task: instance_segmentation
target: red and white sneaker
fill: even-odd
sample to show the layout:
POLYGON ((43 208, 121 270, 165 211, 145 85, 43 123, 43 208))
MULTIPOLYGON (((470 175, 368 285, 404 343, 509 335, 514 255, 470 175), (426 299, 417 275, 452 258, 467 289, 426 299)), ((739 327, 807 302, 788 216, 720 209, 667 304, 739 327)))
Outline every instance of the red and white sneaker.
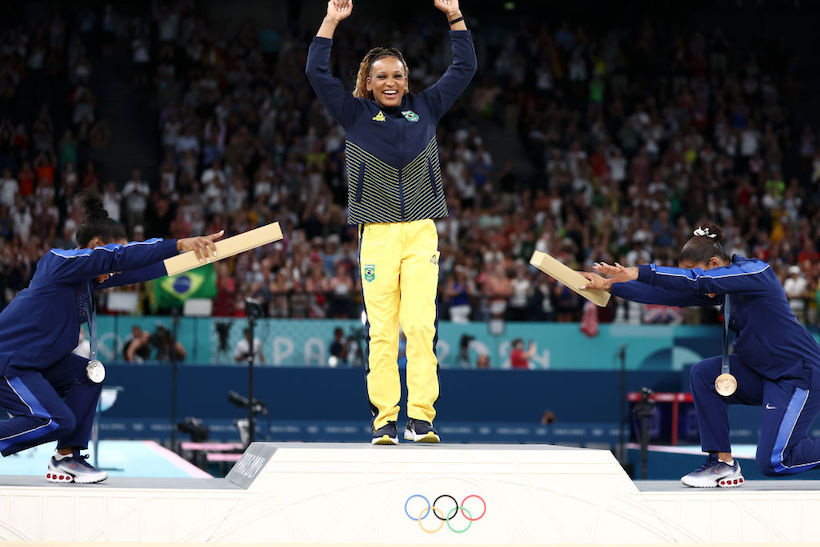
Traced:
POLYGON ((717 454, 711 454, 706 462, 697 469, 681 478, 681 482, 686 486, 697 488, 734 487, 738 487, 742 485, 744 481, 738 461, 735 459, 731 465, 717 459, 717 454))
POLYGON ((88 455, 81 455, 79 450, 74 450, 72 455, 58 459, 54 456, 51 458, 46 476, 46 479, 51 482, 64 483, 74 482, 80 484, 88 484, 101 482, 108 477, 107 473, 99 470, 87 462, 88 455))

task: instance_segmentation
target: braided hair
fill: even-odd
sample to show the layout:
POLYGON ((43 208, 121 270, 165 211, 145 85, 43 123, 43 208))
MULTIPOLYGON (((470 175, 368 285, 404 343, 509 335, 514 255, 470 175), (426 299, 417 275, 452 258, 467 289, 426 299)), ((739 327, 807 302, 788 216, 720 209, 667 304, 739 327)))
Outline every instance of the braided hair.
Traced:
MULTIPOLYGON (((355 88, 353 92, 353 97, 373 99, 372 91, 367 90, 367 78, 369 77, 373 64, 378 60, 389 57, 393 57, 399 60, 404 68, 405 76, 409 81, 409 68, 401 52, 396 47, 375 47, 370 50, 361 61, 357 75, 355 88)), ((407 90, 409 93, 409 84, 407 90)))
POLYGON ((681 251, 679 259, 679 263, 688 262, 695 264, 707 264, 711 258, 716 256, 723 262, 730 261, 730 258, 723 246, 723 234, 721 229, 712 222, 704 226, 700 226, 694 231, 694 235, 686 242, 681 251))
POLYGON ((125 240, 126 236, 124 228, 114 220, 110 218, 99 195, 93 192, 83 192, 76 198, 85 211, 85 219, 79 227, 76 234, 76 241, 79 247, 86 248, 92 239, 99 237, 105 244, 118 241, 125 240))

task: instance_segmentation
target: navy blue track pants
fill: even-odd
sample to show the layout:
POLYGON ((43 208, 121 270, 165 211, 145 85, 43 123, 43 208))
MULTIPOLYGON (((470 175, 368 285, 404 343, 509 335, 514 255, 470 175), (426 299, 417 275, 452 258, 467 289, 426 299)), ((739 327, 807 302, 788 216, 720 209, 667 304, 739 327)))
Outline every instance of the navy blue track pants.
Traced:
POLYGON ((820 389, 802 389, 789 380, 772 381, 761 376, 745 365, 737 355, 730 355, 731 372, 738 381, 738 389, 731 397, 724 397, 716 393, 714 382, 721 370, 721 357, 713 357, 700 362, 693 366, 690 379, 695 408, 697 413, 702 449, 706 452, 730 452, 728 408, 730 404, 756 405, 761 407, 761 426, 756 458, 759 467, 764 474, 772 476, 797 473, 809 470, 820 464, 820 438, 812 438, 808 436, 812 424, 820 412, 820 389))
POLYGON ((72 446, 86 450, 90 438, 97 402, 103 385, 91 382, 86 374, 87 359, 74 354, 70 354, 45 370, 16 370, 0 379, 0 406, 13 416, 8 420, 0 422, 0 453, 6 456, 49 441, 58 440, 57 449, 72 446))

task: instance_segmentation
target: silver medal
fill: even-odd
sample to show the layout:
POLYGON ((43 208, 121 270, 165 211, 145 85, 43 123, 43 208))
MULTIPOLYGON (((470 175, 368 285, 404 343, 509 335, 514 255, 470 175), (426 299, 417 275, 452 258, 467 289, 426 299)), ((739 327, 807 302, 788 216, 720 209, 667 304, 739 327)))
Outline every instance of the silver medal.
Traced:
POLYGON ((87 375, 90 380, 95 383, 102 383, 105 377, 105 369, 103 365, 99 360, 93 359, 88 362, 87 369, 87 375))

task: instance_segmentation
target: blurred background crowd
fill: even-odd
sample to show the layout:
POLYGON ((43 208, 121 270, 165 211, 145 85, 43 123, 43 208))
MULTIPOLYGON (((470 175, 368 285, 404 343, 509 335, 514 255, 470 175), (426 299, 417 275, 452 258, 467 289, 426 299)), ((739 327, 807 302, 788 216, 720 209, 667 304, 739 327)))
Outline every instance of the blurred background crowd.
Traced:
MULTIPOLYGON (((769 261, 780 276, 800 321, 817 324, 820 270, 820 148, 817 111, 806 105, 806 95, 816 94, 818 74, 804 47, 782 32, 750 32, 764 1, 725 19, 696 1, 687 7, 661 1, 643 11, 615 3, 598 14, 563 13, 551 2, 524 10, 524 3, 461 2, 476 44, 479 70, 470 88, 440 124, 438 139, 450 217, 438 221, 441 253, 440 318, 454 320, 579 321, 583 302, 572 292, 526 265, 534 249, 550 253, 577 269, 589 269, 594 261, 674 264, 680 247, 700 221, 722 224, 731 251, 769 261)), ((28 283, 38 259, 50 247, 70 247, 80 217, 71 200, 83 188, 101 192, 110 215, 124 223, 131 238, 184 237, 226 229, 229 235, 277 220, 286 234, 284 241, 218 264, 214 316, 243 315, 247 296, 262 300, 267 317, 356 318, 361 310, 355 227, 347 226, 343 131, 327 114, 303 76, 307 49, 323 15, 323 2, 280 2, 271 7, 287 22, 271 31, 252 18, 233 21, 193 0, 79 5, 70 9, 35 3, 8 9, 0 28, 0 308, 28 283)), ((451 61, 446 24, 433 8, 380 24, 380 12, 363 1, 336 33, 332 69, 351 89, 360 58, 375 43, 402 48, 410 66, 411 89, 418 91, 436 81, 451 61)), ((615 302, 598 313, 601 321, 656 322, 711 322, 713 313, 615 302)), ((159 312, 145 290, 141 312, 159 312)))

